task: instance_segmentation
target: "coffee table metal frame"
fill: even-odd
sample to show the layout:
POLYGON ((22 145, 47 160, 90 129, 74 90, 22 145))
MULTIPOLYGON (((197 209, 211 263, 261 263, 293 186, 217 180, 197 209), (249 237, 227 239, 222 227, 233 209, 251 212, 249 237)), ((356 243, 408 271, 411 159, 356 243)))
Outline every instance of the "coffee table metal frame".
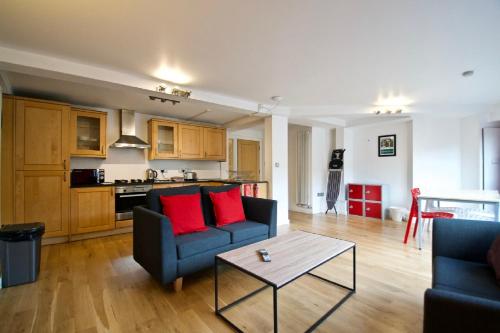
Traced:
POLYGON ((214 272, 215 276, 215 313, 238 332, 244 332, 239 328, 224 315, 223 312, 242 302, 264 290, 270 287, 273 289, 273 318, 274 332, 278 333, 278 290, 299 278, 307 274, 327 283, 343 288, 349 291, 344 297, 331 308, 318 320, 304 332, 311 332, 333 313, 349 298, 356 292, 356 244, 354 243, 351 247, 323 261, 317 265, 294 278, 284 284, 279 286, 253 273, 217 256, 215 258, 214 272), (266 285, 252 292, 221 308, 219 308, 218 266, 221 262, 226 265, 230 266, 265 283, 266 285), (311 273, 311 271, 329 262, 340 255, 350 250, 352 248, 353 258, 353 286, 349 287, 315 274, 311 273))

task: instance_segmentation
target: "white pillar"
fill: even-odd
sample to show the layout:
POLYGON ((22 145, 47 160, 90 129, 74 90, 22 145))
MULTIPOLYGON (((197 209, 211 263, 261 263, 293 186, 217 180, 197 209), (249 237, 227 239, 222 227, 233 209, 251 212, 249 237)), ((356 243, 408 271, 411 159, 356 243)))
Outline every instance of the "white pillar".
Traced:
POLYGON ((271 198, 278 201, 278 212, 277 217, 278 225, 289 224, 288 213, 288 119, 284 116, 274 115, 265 119, 265 126, 264 145, 265 149, 264 168, 264 175, 269 184, 269 193, 271 198))

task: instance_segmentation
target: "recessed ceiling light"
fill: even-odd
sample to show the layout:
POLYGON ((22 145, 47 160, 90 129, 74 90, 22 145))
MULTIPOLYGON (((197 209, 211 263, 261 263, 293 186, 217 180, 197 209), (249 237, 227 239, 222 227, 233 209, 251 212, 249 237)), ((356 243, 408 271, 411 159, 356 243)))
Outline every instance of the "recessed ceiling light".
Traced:
POLYGON ((462 74, 463 77, 470 77, 474 75, 474 70, 466 70, 468 71, 464 71, 462 74))
POLYGON ((179 69, 177 68, 173 68, 165 66, 162 66, 156 70, 153 75, 158 78, 162 80, 168 81, 172 83, 181 84, 186 84, 192 81, 192 78, 188 75, 179 69))
POLYGON ((275 102, 280 102, 284 99, 283 98, 282 96, 272 96, 271 99, 272 100, 275 102))

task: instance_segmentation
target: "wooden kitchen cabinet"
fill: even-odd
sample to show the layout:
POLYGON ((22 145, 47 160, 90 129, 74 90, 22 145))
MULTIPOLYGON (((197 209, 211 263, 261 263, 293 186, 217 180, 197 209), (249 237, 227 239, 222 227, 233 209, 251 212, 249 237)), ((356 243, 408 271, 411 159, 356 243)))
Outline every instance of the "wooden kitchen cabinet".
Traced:
POLYGON ((178 130, 178 124, 174 122, 156 119, 152 119, 148 122, 149 134, 149 142, 151 146, 149 150, 149 159, 175 159, 179 157, 178 130))
POLYGON ((16 170, 69 170, 69 117, 70 109, 68 105, 54 102, 46 102, 28 99, 16 99, 15 128, 15 148, 16 170))
POLYGON ((102 186, 100 187, 89 187, 75 188, 71 189, 71 197, 70 202, 71 206, 70 221, 71 229, 71 234, 77 234, 115 229, 115 210, 114 187, 110 186, 102 186))
POLYGON ((106 142, 107 113, 103 112, 72 108, 70 118, 70 137, 71 143, 70 150, 71 156, 87 157, 106 158, 107 149, 106 142))
POLYGON ((179 124, 179 157, 182 159, 203 159, 205 154, 204 155, 203 132, 203 127, 191 125, 183 124, 179 124))
POLYGON ((226 128, 210 128, 206 127, 203 128, 204 156, 205 159, 222 161, 226 160, 226 128))
POLYGON ((67 236, 69 229, 69 214, 70 210, 69 193, 69 172, 65 171, 16 171, 15 182, 15 223, 20 223, 43 222, 45 225, 45 237, 50 237, 67 236))

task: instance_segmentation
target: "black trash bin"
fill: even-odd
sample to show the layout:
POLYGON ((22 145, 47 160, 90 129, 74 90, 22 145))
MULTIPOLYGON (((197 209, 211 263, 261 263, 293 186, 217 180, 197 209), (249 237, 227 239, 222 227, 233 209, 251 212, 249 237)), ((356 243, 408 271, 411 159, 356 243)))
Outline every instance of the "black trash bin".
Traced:
POLYGON ((1 275, 2 287, 7 287, 36 281, 39 273, 40 267, 41 238, 45 230, 44 223, 28 223, 26 224, 20 224, 6 225, 0 228, 0 253, 1 275))

